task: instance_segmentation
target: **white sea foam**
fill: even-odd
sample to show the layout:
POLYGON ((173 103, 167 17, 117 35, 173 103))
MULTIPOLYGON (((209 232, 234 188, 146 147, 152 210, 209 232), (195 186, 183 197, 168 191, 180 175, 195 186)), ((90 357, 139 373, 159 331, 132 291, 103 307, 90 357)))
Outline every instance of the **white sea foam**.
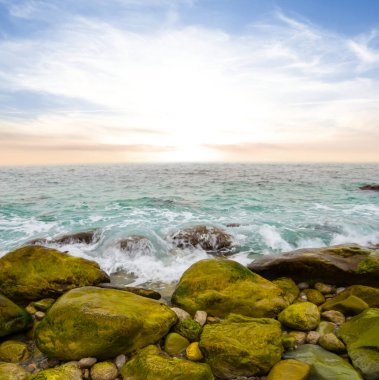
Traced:
POLYGON ((263 240, 267 247, 271 249, 276 250, 288 251, 293 249, 293 245, 292 247, 286 240, 282 238, 279 232, 275 227, 265 224, 259 228, 259 234, 262 236, 263 240))

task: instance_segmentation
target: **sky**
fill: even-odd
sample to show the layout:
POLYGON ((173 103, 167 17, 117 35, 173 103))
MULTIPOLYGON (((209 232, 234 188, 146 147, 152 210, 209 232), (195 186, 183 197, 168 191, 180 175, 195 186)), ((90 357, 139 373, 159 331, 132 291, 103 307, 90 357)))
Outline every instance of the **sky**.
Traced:
POLYGON ((373 0, 53 0, 0 0, 0 165, 133 162, 343 162, 379 162, 379 1, 373 0))

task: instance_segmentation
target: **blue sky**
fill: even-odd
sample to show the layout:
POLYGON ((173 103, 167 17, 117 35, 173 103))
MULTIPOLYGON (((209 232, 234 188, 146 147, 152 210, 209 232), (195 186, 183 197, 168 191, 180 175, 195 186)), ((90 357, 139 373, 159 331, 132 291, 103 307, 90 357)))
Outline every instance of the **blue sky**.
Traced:
POLYGON ((248 161, 269 162, 348 161, 379 162, 379 2, 374 0, 301 0, 144 0, 65 0, 0 0, 0 164, 162 161, 248 161))

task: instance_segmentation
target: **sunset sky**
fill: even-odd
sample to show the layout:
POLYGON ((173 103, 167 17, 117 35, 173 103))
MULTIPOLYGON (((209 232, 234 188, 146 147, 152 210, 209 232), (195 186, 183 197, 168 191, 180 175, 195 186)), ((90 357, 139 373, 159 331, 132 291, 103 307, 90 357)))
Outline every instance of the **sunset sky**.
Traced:
POLYGON ((264 162, 379 162, 379 1, 370 0, 82 0, 0 0, 0 165, 112 162, 241 161, 264 162))

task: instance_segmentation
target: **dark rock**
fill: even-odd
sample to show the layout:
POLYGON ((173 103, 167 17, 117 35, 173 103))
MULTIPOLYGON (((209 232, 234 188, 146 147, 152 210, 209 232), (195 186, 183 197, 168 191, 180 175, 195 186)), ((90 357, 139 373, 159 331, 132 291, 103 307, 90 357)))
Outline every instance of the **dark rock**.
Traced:
POLYGON ((118 244, 121 250, 128 254, 131 258, 135 257, 138 253, 147 255, 152 253, 153 248, 152 243, 146 237, 142 236, 134 235, 136 236, 131 236, 126 238, 119 241, 118 244))
POLYGON ((348 285, 359 284, 379 287, 379 252, 354 244, 348 244, 322 248, 302 249, 285 253, 278 256, 265 256, 260 258, 248 265, 249 269, 267 278, 272 279, 284 276, 290 277, 297 282, 303 281, 322 282, 332 283, 338 285, 348 285))
POLYGON ((131 287, 127 286, 117 285, 110 283, 102 283, 96 286, 103 288, 120 290, 130 292, 137 295, 148 298, 157 300, 161 299, 161 294, 153 290, 136 287, 131 287))
POLYGON ((368 185, 364 185, 358 188, 361 190, 366 190, 375 191, 379 191, 379 185, 371 184, 366 184, 368 185))
POLYGON ((100 238, 98 232, 95 230, 91 230, 87 231, 83 231, 74 233, 65 234, 54 238, 39 238, 28 241, 25 245, 35 245, 56 244, 75 244, 79 243, 86 244, 92 244, 98 242, 100 238))

